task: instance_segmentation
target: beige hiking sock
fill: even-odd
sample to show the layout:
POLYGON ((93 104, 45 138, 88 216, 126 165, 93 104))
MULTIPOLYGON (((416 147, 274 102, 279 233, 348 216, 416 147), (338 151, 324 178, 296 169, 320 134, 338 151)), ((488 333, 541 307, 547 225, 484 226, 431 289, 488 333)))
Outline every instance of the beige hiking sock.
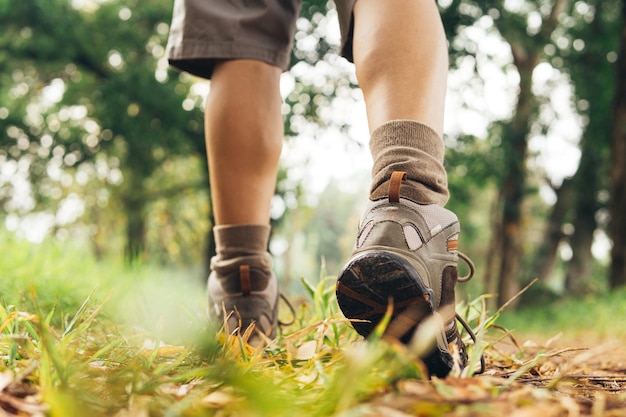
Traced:
POLYGON ((444 144, 442 138, 428 126, 412 120, 395 120, 386 123, 376 129, 371 135, 370 148, 374 162, 372 172, 372 184, 369 197, 373 201, 387 197, 389 180, 393 171, 403 171, 407 173, 407 179, 404 183, 401 192, 401 196, 420 204, 437 204, 443 206, 448 200, 447 175, 443 165, 444 151, 444 144))
POLYGON ((251 285, 250 291, 263 291, 267 286, 272 276, 272 260, 267 248, 270 232, 270 225, 265 225, 249 224, 245 225, 223 225, 214 227, 214 231, 217 255, 211 260, 211 268, 215 273, 225 291, 231 293, 242 291, 239 276, 239 268, 243 265, 248 265, 250 269, 251 285))

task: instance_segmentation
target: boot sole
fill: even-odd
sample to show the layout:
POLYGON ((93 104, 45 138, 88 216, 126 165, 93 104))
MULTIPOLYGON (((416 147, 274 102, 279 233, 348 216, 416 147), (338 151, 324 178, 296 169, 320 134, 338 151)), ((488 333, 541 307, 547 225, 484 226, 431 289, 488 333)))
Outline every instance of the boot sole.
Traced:
MULTIPOLYGON (((415 331, 422 321, 433 316, 435 308, 433 302, 434 292, 425 286, 420 276, 405 258, 390 252, 373 250, 361 253, 350 260, 338 278, 336 295, 339 306, 346 318, 355 320, 351 324, 360 335, 368 337, 385 316, 390 302, 393 309, 390 322, 384 333, 384 337, 397 339, 406 344, 410 343, 415 331)), ((431 375, 443 377, 448 374, 454 364, 450 352, 436 345, 433 350, 422 358, 431 375)))

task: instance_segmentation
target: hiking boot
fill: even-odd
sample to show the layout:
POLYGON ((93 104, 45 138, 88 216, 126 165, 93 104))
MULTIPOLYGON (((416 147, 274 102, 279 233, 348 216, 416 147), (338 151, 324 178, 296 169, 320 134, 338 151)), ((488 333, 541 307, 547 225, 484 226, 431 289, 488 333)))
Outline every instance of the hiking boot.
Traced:
POLYGON ((222 268, 216 267, 214 262, 213 270, 208 279, 208 293, 210 316, 219 319, 218 326, 223 325, 226 333, 243 335, 250 326, 254 326, 254 330, 247 342, 252 345, 257 345, 263 342, 264 338, 260 333, 270 339, 274 338, 276 334, 277 322, 278 287, 275 275, 261 268, 242 265, 235 267, 222 268))
POLYGON ((388 198, 372 202, 362 216, 354 251, 338 278, 336 294, 339 306, 348 319, 358 319, 351 323, 357 333, 367 337, 384 317, 390 302, 393 309, 391 320, 384 337, 392 337, 408 344, 419 325, 429 318, 434 318, 439 327, 436 346, 422 358, 431 375, 443 377, 457 364, 462 370, 467 364, 467 354, 455 321, 455 286, 457 281, 468 280, 473 272, 471 261, 462 255, 471 267, 471 275, 460 280, 457 273, 459 224, 457 217, 454 213, 438 205, 420 205, 400 197, 400 187, 407 174, 394 172, 390 181, 388 198))

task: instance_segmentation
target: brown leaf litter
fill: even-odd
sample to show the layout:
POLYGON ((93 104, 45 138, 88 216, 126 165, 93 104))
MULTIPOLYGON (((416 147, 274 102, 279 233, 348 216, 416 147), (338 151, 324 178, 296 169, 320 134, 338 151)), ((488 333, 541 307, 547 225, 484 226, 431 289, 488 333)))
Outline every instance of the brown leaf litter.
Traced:
POLYGON ((533 417, 537 416, 548 417, 609 417, 626 416, 626 350, 621 342, 606 343, 592 347, 551 347, 551 341, 543 346, 528 342, 522 346, 500 342, 487 350, 487 373, 471 378, 450 377, 428 381, 408 380, 399 381, 386 392, 375 396, 360 408, 359 416, 427 416, 466 417, 470 416, 491 417, 533 417), (395 413, 388 413, 391 408, 395 413))
MULTIPOLYGON (((400 380, 349 410, 346 415, 367 417, 372 416, 399 417, 411 416, 482 417, 553 417, 609 417, 626 416, 626 350, 621 342, 617 341, 586 347, 578 341, 557 343, 553 340, 541 344, 530 342, 520 345, 513 339, 505 341, 501 340, 486 349, 487 370, 485 374, 469 378, 450 376, 444 379, 420 380, 400 380)), ((30 368, 18 375, 8 372, 0 373, 0 417, 45 416, 47 411, 38 386, 31 381, 30 375, 36 367, 35 361, 30 368)), ((219 410, 237 400, 236 396, 223 392, 205 397, 200 407, 219 410)), ((138 400, 133 406, 121 411, 120 416, 149 416, 149 406, 138 400)), ((172 384, 166 387, 182 401, 192 388, 172 384)), ((297 355, 307 356, 306 348, 297 355)))
POLYGON ((0 417, 28 416, 37 417, 44 417, 47 408, 43 403, 40 394, 39 389, 35 386, 25 381, 34 368, 33 367, 15 377, 12 372, 8 371, 0 373, 0 417))

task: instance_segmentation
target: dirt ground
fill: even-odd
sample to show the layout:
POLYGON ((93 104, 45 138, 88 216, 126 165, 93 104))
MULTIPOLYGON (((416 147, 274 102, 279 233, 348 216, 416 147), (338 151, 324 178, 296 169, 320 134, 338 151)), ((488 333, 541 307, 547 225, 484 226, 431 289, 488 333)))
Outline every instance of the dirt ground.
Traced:
POLYGON ((423 381, 399 381, 393 389, 383 393, 362 406, 354 415, 399 417, 408 416, 428 416, 465 417, 470 416, 503 417, 576 417, 580 416, 609 417, 626 416, 626 349, 622 340, 600 340, 596 337, 580 335, 576 337, 560 337, 547 340, 521 342, 511 337, 505 337, 495 342, 492 349, 488 350, 486 373, 472 378, 457 378, 449 377, 443 380, 423 381))

